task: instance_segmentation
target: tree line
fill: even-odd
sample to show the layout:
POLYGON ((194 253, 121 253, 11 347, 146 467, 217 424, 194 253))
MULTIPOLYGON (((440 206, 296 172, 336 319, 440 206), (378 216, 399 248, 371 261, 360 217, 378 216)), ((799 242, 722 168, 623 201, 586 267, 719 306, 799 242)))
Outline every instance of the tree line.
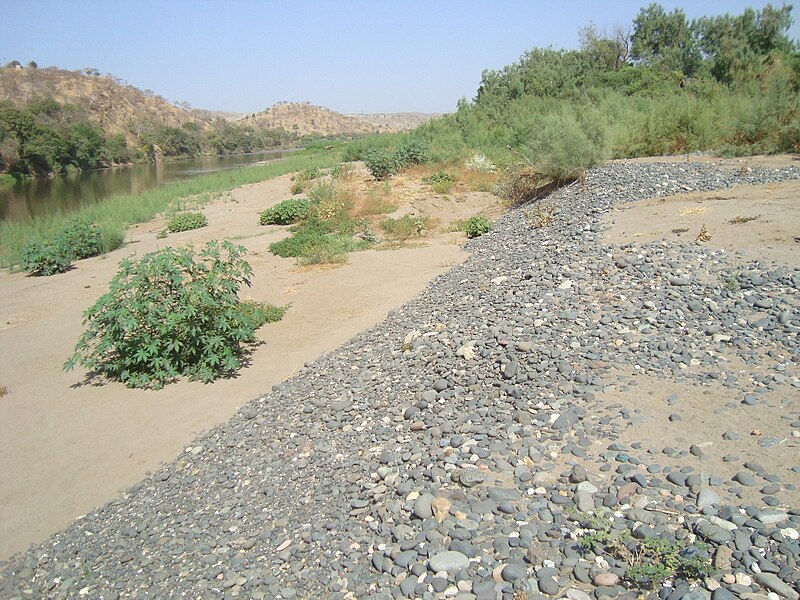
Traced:
POLYGON ((220 155, 243 153, 292 146, 297 137, 281 129, 263 130, 229 123, 219 119, 206 125, 196 122, 189 122, 180 127, 152 124, 134 124, 136 144, 131 146, 123 134, 106 134, 100 126, 86 118, 75 105, 61 104, 50 97, 35 99, 19 107, 8 101, 0 101, 0 173, 37 176, 76 172, 117 165, 145 162, 160 158, 188 158, 211 154, 220 155))
POLYGON ((603 32, 590 23, 580 31, 581 47, 577 51, 535 47, 522 55, 518 61, 501 69, 484 71, 474 99, 461 99, 455 112, 422 126, 413 134, 427 144, 436 159, 456 161, 473 152, 484 153, 502 165, 524 160, 558 179, 607 158, 711 150, 726 154, 750 154, 763 152, 800 151, 800 106, 798 99, 800 60, 797 43, 787 36, 792 22, 792 7, 766 5, 761 11, 749 8, 737 15, 726 14, 690 20, 680 8, 668 11, 656 3, 641 9, 632 24, 603 32))

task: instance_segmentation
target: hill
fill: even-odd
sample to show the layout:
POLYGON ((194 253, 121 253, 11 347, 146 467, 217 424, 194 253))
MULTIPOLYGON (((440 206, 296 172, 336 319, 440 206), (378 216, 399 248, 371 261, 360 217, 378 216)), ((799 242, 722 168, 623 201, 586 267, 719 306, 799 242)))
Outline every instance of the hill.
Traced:
POLYGON ((143 132, 158 126, 179 128, 188 123, 196 123, 206 129, 211 129, 213 118, 202 111, 194 111, 174 106, 162 97, 149 90, 141 90, 110 74, 102 75, 95 69, 72 71, 52 67, 42 68, 0 67, 0 100, 9 100, 16 106, 24 106, 33 100, 50 97, 60 104, 73 105, 79 115, 99 125, 106 135, 122 134, 131 146, 140 143, 143 132))
POLYGON ((277 129, 281 128, 300 137, 309 136, 323 136, 360 135, 387 131, 379 126, 351 116, 344 115, 326 108, 313 105, 307 102, 280 102, 258 113, 247 115, 237 122, 260 128, 277 129))
POLYGON ((410 131, 440 115, 439 113, 429 113, 402 112, 398 113, 381 113, 347 114, 345 116, 354 118, 373 126, 377 127, 382 131, 410 131))

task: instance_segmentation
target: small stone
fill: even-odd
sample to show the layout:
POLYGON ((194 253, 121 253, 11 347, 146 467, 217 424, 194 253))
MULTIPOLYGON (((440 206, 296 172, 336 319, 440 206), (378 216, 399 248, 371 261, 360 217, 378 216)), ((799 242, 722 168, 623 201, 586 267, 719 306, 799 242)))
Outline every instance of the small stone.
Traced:
POLYGON ((718 546, 714 554, 713 564, 716 569, 720 571, 726 571, 731 568, 732 550, 725 546, 718 546))
POLYGON ((527 575, 527 570, 523 565, 516 563, 510 563, 505 565, 502 571, 501 576, 504 581, 512 583, 517 580, 524 579, 527 575))
POLYGON ((771 573, 755 573, 753 577, 756 583, 790 600, 796 600, 800 599, 800 594, 776 575, 771 573))
POLYGON ((431 493, 424 493, 417 498, 413 507, 413 512, 419 519, 426 519, 433 516, 432 504, 435 498, 431 493))
POLYGON ((620 579, 618 575, 608 572, 604 571, 598 573, 594 576, 592 581, 595 586, 600 587, 612 587, 618 584, 620 579))
POLYGON ((431 506, 433 514, 437 522, 442 523, 449 514, 452 503, 448 498, 442 497, 437 497, 432 501, 431 506))
POLYGON ((459 483, 465 487, 470 488, 480 484, 486 480, 486 476, 483 472, 473 468, 469 469, 465 469, 460 472, 458 479, 459 483))
POLYGON ((753 476, 746 472, 740 471, 731 479, 746 487, 752 487, 757 485, 757 482, 753 476))
POLYGON ((429 561, 430 570, 436 573, 443 571, 450 573, 456 573, 468 567, 469 563, 469 558, 460 552, 452 551, 444 551, 432 556, 429 561))

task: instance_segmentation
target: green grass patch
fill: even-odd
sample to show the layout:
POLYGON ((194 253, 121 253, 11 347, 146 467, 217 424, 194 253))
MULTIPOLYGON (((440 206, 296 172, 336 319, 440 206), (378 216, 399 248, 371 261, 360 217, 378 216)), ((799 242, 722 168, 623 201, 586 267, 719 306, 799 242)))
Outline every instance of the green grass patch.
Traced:
POLYGON ((143 193, 112 196, 101 202, 83 206, 77 211, 67 214, 57 214, 20 221, 0 221, 0 267, 13 267, 19 264, 23 247, 30 239, 46 239, 55 234, 68 218, 75 217, 86 220, 100 227, 103 235, 103 252, 111 251, 120 245, 125 238, 127 228, 134 224, 146 222, 163 212, 188 205, 207 202, 217 195, 240 186, 259 182, 285 174, 306 169, 330 167, 340 162, 337 153, 309 152, 301 151, 281 160, 245 168, 225 171, 200 176, 184 181, 171 183, 143 193))
POLYGON ((208 225, 207 217, 203 213, 197 212, 185 212, 175 215, 169 222, 167 228, 169 232, 174 233, 192 230, 204 227, 208 225))
POLYGON ((388 218, 383 220, 380 224, 383 231, 391 238, 395 240, 405 240, 416 237, 420 237, 428 230, 430 223, 428 217, 423 216, 417 217, 413 217, 409 215, 405 215, 399 218, 388 218))
POLYGON ((308 200, 300 199, 287 199, 264 211, 260 214, 259 225, 287 225, 295 223, 299 221, 307 216, 310 208, 310 204, 308 200))
POLYGON ((13 186, 17 182, 17 178, 10 174, 4 173, 0 175, 0 189, 13 186))

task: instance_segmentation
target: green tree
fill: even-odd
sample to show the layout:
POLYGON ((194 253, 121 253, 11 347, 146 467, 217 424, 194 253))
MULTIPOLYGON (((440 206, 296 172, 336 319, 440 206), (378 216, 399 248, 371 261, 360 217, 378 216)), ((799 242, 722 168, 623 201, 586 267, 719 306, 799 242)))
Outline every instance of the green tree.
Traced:
POLYGON ((760 71, 766 57, 774 53, 790 54, 796 49, 787 34, 793 22, 791 14, 792 6, 786 5, 778 9, 767 4, 761 12, 748 8, 739 16, 725 15, 698 19, 693 25, 700 47, 710 63, 711 74, 718 80, 725 83, 751 79, 760 71))
POLYGON ((695 75, 702 63, 702 55, 690 23, 682 10, 676 8, 669 13, 660 5, 655 3, 641 9, 634 21, 634 32, 632 38, 631 54, 632 58, 642 63, 659 67, 666 70, 679 71, 687 76, 695 75))

